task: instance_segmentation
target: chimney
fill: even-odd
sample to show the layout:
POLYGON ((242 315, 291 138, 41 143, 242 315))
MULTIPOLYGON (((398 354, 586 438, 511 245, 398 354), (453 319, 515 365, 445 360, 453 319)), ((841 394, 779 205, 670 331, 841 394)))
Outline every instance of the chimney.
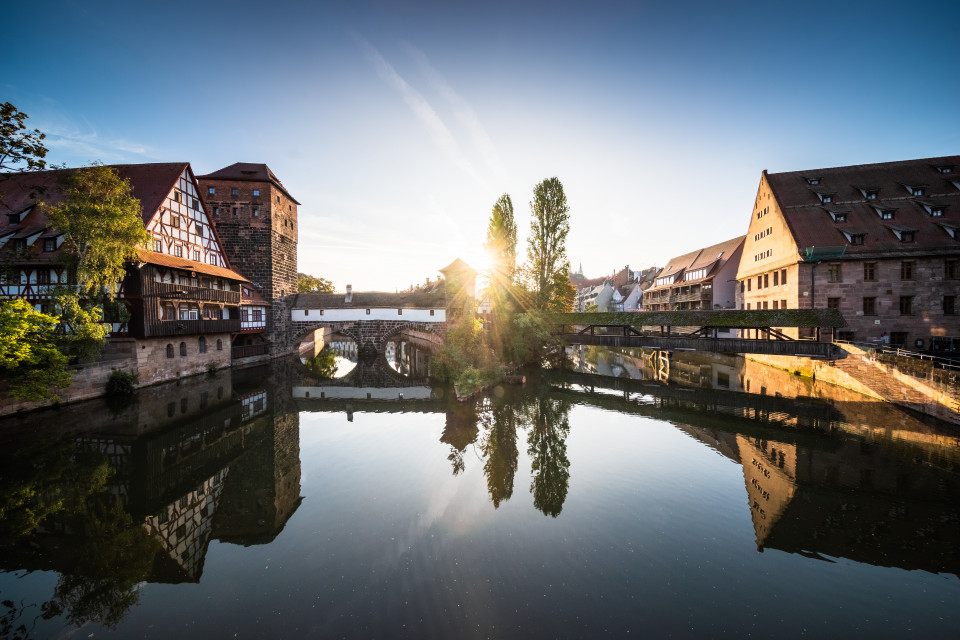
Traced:
POLYGON ((352 302, 352 285, 347 283, 346 288, 345 304, 351 304, 352 302))

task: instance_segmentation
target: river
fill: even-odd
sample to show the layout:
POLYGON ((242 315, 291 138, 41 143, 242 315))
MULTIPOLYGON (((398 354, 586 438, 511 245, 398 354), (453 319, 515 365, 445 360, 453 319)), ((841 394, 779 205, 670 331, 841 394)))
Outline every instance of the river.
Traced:
POLYGON ((736 637, 960 638, 960 429, 846 391, 733 357, 683 354, 663 363, 640 351, 571 350, 571 370, 530 372, 525 385, 499 387, 471 403, 459 404, 424 379, 429 364, 415 348, 398 348, 395 362, 359 363, 342 380, 315 380, 296 361, 199 377, 141 390, 131 402, 86 402, 0 420, 0 638, 459 638, 736 637))

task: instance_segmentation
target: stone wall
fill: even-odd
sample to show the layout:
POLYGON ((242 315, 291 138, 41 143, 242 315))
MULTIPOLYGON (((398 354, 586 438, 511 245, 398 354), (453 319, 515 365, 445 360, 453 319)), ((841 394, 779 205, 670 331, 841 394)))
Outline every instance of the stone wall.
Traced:
POLYGON ((225 368, 231 366, 230 333, 202 335, 206 342, 206 353, 200 353, 200 336, 190 336, 137 339, 137 367, 139 374, 139 385, 143 386, 208 372, 210 368, 225 368), (168 344, 172 350, 172 357, 168 357, 168 344), (181 355, 181 347, 186 355, 181 355))

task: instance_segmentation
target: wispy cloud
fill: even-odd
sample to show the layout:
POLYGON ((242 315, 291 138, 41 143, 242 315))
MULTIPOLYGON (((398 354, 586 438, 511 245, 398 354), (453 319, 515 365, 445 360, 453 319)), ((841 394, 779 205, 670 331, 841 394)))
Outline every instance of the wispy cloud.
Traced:
POLYGON ((483 126, 470 104, 456 92, 430 62, 425 54, 408 43, 404 41, 403 46, 418 65, 421 71, 435 91, 452 106, 457 119, 466 130, 476 148, 487 165, 499 178, 507 176, 493 141, 483 126))
POLYGON ((481 187, 488 188, 485 181, 462 151, 456 140, 447 126, 422 94, 407 82, 379 52, 376 48, 355 32, 353 37, 367 59, 374 67, 379 77, 400 94, 406 104, 426 129, 431 139, 453 163, 473 178, 481 187))

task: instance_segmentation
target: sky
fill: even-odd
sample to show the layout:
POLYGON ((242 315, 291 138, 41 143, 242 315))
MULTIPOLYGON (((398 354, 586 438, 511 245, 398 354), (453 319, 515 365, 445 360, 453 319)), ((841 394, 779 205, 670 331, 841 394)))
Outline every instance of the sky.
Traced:
POLYGON ((960 2, 867 2, 605 2, 393 1, 311 2, 122 2, 38 0, 6 6, 0 97, 29 115, 28 125, 47 133, 48 162, 71 165, 188 161, 198 176, 237 162, 267 163, 299 203, 298 269, 353 289, 391 291, 426 281, 457 257, 479 267, 492 205, 503 192, 512 196, 519 233, 518 255, 525 257, 533 187, 548 177, 560 178, 570 207, 569 260, 589 278, 666 263, 671 257, 745 234, 761 174, 960 154, 960 2))

